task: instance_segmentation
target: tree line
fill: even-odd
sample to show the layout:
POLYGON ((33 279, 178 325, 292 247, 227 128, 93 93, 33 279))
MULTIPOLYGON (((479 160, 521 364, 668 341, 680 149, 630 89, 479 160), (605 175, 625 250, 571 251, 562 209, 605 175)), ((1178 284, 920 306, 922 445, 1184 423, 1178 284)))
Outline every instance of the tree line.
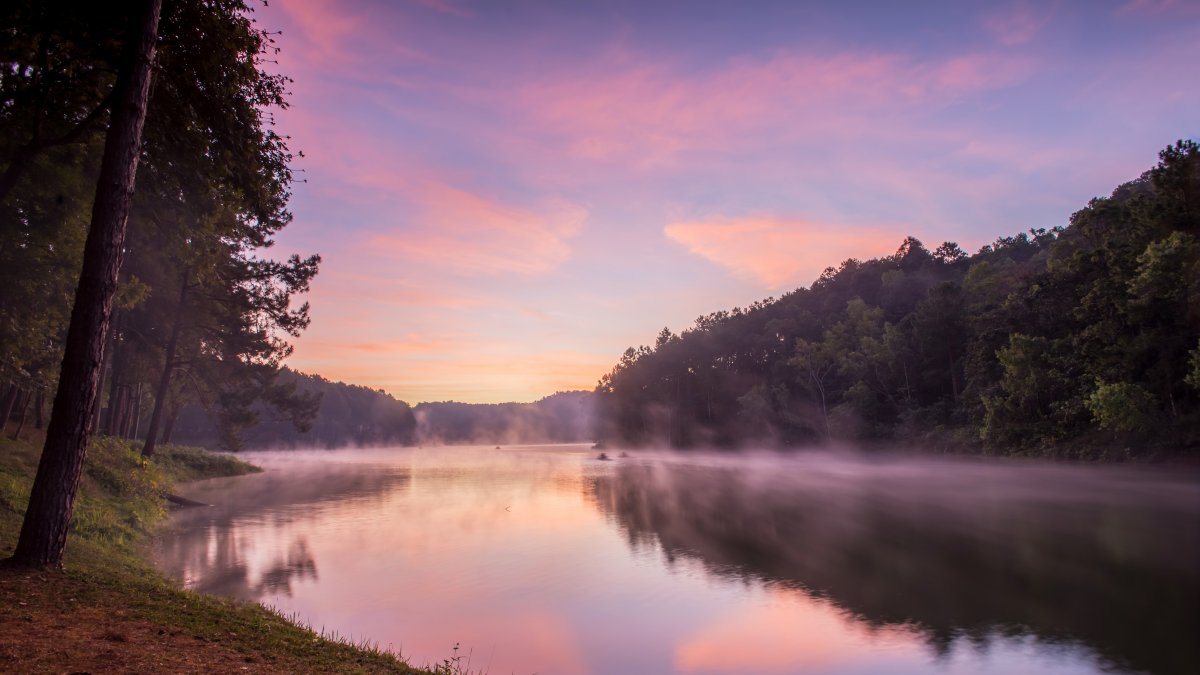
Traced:
POLYGON ((414 409, 417 426, 416 432, 419 442, 431 444, 504 444, 527 443, 572 443, 592 440, 594 428, 594 393, 585 391, 559 392, 530 403, 470 404, 450 401, 442 402, 420 403, 414 409))
MULTIPOLYGON (((170 441, 179 412, 190 403, 214 412, 229 445, 260 415, 255 402, 266 401, 303 427, 315 416, 317 400, 278 378, 281 360, 291 352, 287 340, 308 326, 308 307, 289 302, 316 275, 319 256, 265 257, 274 236, 292 219, 287 207, 294 157, 285 139, 273 130, 270 111, 286 107, 287 77, 267 72, 263 64, 275 52, 271 35, 254 22, 249 8, 239 1, 214 2, 165 2, 158 33, 156 58, 127 229, 91 432, 142 439, 149 455, 158 441, 170 441)), ((0 86, 0 156, 5 160, 0 189, 0 420, 14 422, 18 435, 26 419, 39 428, 56 387, 116 82, 123 32, 135 2, 119 11, 105 4, 17 2, 3 10, 0 86)))
POLYGON ((321 402, 309 424, 299 429, 288 415, 281 415, 267 403, 259 402, 253 408, 258 420, 232 438, 225 434, 219 417, 194 404, 184 407, 175 426, 176 442, 206 447, 291 449, 296 448, 319 448, 332 449, 345 447, 404 446, 415 444, 417 424, 412 407, 381 390, 329 380, 318 375, 305 374, 283 367, 278 380, 284 386, 293 387, 297 394, 321 402))
POLYGON ((14 559, 24 564, 60 566, 88 440, 94 433, 139 434, 148 457, 183 404, 195 400, 216 411, 229 435, 253 421, 255 401, 267 401, 304 426, 318 403, 277 379, 281 361, 291 350, 287 341, 308 326, 308 305, 292 306, 292 296, 306 291, 319 263, 319 256, 272 258, 263 253, 292 218, 287 209, 294 157, 285 138, 273 130, 272 111, 286 107, 288 79, 265 68, 275 51, 271 34, 257 25, 242 0, 139 0, 89 4, 16 0, 0 10, 0 303, 0 423, 34 405, 37 419, 50 392, 54 392, 46 439, 14 559), (150 400, 144 429, 133 412, 150 400))
POLYGON ((1164 148, 1155 167, 1073 214, 1067 227, 1041 228, 999 239, 970 256, 952 241, 931 250, 910 236, 892 256, 862 261, 852 258, 826 270, 811 287, 699 318, 679 335, 664 327, 652 346, 630 348, 597 385, 597 435, 605 442, 630 445, 667 444, 672 446, 801 445, 833 441, 888 442, 979 448, 989 451, 1121 456, 1197 448, 1200 434, 1200 148, 1190 139, 1164 148))
POLYGON ((530 403, 479 404, 451 401, 422 403, 412 406, 381 390, 331 380, 283 367, 279 379, 282 384, 293 385, 298 394, 320 399, 320 404, 308 428, 301 430, 262 401, 254 406, 259 419, 233 439, 224 436, 218 418, 194 403, 184 407, 174 426, 174 441, 207 447, 259 448, 276 449, 441 445, 559 443, 592 441, 594 428, 594 393, 589 391, 559 392, 530 403))

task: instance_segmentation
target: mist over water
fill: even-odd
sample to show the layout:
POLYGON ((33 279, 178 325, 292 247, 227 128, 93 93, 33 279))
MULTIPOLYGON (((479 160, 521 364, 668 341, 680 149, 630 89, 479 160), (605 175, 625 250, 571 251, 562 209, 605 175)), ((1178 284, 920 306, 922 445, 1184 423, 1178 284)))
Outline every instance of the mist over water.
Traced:
POLYGON ((636 546, 646 541, 674 556, 692 557, 718 576, 779 584, 829 599, 870 626, 906 625, 917 633, 939 654, 947 653, 957 638, 985 643, 995 634, 1026 635, 1044 641, 1085 643, 1115 663, 1158 672, 1190 672, 1199 662, 1195 643, 1179 636, 1200 634, 1200 574, 1200 500, 1195 479, 1123 468, 1044 466, 1023 464, 809 454, 781 461, 710 460, 624 465, 596 483, 598 501, 616 516, 636 546))
POLYGON ((640 453, 605 463, 584 445, 256 454, 265 474, 193 484, 185 495, 215 506, 181 511, 157 553, 162 568, 196 589, 265 602, 325 628, 395 647, 418 664, 441 660, 459 642, 476 667, 496 673, 645 673, 1196 672, 1200 660, 1193 636, 1200 632, 1200 485, 1196 472, 832 453, 750 454, 640 453))

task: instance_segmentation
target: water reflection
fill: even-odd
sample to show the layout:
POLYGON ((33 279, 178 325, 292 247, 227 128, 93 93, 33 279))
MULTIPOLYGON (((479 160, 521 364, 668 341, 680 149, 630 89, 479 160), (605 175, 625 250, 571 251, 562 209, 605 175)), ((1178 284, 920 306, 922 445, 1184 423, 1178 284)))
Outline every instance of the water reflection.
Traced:
POLYGON ((1188 639, 1197 625, 1197 481, 1150 474, 959 462, 879 461, 817 455, 783 458, 645 456, 600 463, 586 447, 255 454, 266 474, 189 485, 186 496, 215 506, 181 511, 158 553, 162 568, 199 590, 266 602, 312 623, 397 649, 418 664, 440 661, 460 642, 476 670, 507 673, 926 673, 1091 673, 1132 668, 1164 673, 1193 672, 1197 654, 1188 639))
POLYGON ((1028 636, 1047 643, 1082 642, 1117 665, 1160 673, 1195 673, 1200 662, 1195 636, 1200 634, 1200 503, 1194 479, 1172 479, 1138 470, 905 460, 869 461, 814 455, 786 460, 626 463, 591 484, 595 499, 618 520, 632 547, 661 546, 669 565, 683 557, 699 560, 711 574, 731 579, 758 579, 827 599, 870 626, 914 628, 944 658, 964 639, 983 651, 997 639, 1028 636))
POLYGON ((155 554, 158 564, 193 590, 247 600, 258 600, 268 596, 292 596, 293 583, 318 580, 317 565, 304 528, 293 528, 295 518, 310 518, 327 508, 350 509, 377 501, 385 494, 405 488, 410 478, 408 472, 391 464, 364 465, 356 462, 302 462, 281 472, 278 457, 263 456, 269 470, 261 474, 189 484, 189 496, 211 506, 185 509, 174 514, 172 532, 161 540, 155 554))

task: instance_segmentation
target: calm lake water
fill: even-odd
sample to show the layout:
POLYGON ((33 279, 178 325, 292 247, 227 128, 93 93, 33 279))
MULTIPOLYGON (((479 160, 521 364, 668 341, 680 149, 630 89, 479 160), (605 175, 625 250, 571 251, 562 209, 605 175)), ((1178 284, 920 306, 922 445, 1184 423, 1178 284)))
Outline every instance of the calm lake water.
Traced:
POLYGON ((738 456, 645 454, 599 462, 586 446, 393 449, 373 451, 246 453, 266 473, 186 485, 182 494, 215 506, 180 511, 156 552, 162 569, 196 590, 264 602, 325 630, 391 647, 417 665, 442 661, 460 644, 461 666, 492 673, 1197 673, 1200 664, 1200 477, 1142 469, 820 454, 738 456))

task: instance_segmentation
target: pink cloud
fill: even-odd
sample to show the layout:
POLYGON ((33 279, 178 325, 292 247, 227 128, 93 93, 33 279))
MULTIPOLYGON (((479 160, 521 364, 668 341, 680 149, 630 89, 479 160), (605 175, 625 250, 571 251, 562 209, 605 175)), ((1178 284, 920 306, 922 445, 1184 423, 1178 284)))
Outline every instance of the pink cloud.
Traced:
POLYGON ((892 254, 907 233, 896 227, 856 227, 771 216, 672 223, 663 228, 665 235, 692 253, 730 270, 738 276, 757 279, 769 288, 778 289, 809 284, 818 277, 824 268, 851 257, 862 259, 892 254))
POLYGON ((385 256, 371 255, 369 250, 351 249, 326 253, 321 272, 310 293, 313 304, 325 310, 338 311, 342 309, 356 311, 361 307, 370 305, 374 311, 390 308, 431 308, 468 309, 492 301, 491 295, 484 289, 468 289, 445 284, 431 285, 421 280, 395 275, 395 266, 385 256))
POLYGON ((333 77, 339 80, 369 79, 381 77, 388 66, 398 63, 431 60, 427 54, 406 46, 406 42, 395 39, 393 23, 402 19, 396 13, 387 11, 387 7, 375 7, 369 12, 354 12, 348 4, 329 0, 305 0, 301 2, 286 1, 274 3, 263 11, 272 29, 283 25, 283 34, 277 39, 283 48, 274 58, 278 58, 280 72, 306 75, 295 79, 300 87, 321 89, 322 84, 312 76, 319 74, 333 77))
POLYGON ((458 6, 446 0, 414 0, 415 3, 431 10, 445 14, 456 16, 463 18, 473 18, 476 14, 466 9, 458 6))
POLYGON ((327 62, 332 61, 337 65, 343 65, 350 52, 346 48, 353 36, 360 33, 364 24, 363 17, 350 13, 345 6, 329 0, 308 0, 304 2, 282 2, 277 5, 290 22, 300 33, 308 49, 307 60, 314 62, 327 62))
POLYGON ((850 54, 822 56, 780 52, 767 59, 740 58, 715 71, 698 74, 682 73, 666 64, 611 63, 584 76, 577 72, 524 85, 516 93, 518 112, 536 133, 551 133, 571 154, 584 159, 633 162, 641 168, 674 164, 688 151, 726 150, 751 142, 774 144, 803 137, 858 137, 901 115, 927 112, 979 91, 999 89, 1019 83, 1031 74, 1034 65, 1028 57, 987 54, 968 54, 942 60, 920 61, 892 54, 850 54))
POLYGON ((1162 14, 1173 13, 1200 14, 1200 6, 1188 0, 1131 0, 1117 9, 1117 14, 1162 14))
POLYGON ((1067 165, 1077 159, 1072 149, 1031 143, 1013 138, 1001 139, 983 137, 969 140, 956 154, 964 158, 981 159, 1009 165, 1018 168, 1024 172, 1029 172, 1067 165))
POLYGON ((983 25, 1001 45, 1013 46, 1030 42, 1047 25, 1051 17, 1043 4, 1037 8, 1023 1, 1005 9, 991 13, 984 18, 983 25))
POLYGON ((474 275, 505 274, 538 275, 551 271, 567 260, 571 252, 569 240, 577 234, 587 217, 587 211, 579 205, 560 199, 546 198, 533 208, 519 207, 442 183, 428 182, 414 189, 406 196, 418 206, 417 227, 373 236, 368 244, 374 251, 425 266, 456 270, 474 275))

